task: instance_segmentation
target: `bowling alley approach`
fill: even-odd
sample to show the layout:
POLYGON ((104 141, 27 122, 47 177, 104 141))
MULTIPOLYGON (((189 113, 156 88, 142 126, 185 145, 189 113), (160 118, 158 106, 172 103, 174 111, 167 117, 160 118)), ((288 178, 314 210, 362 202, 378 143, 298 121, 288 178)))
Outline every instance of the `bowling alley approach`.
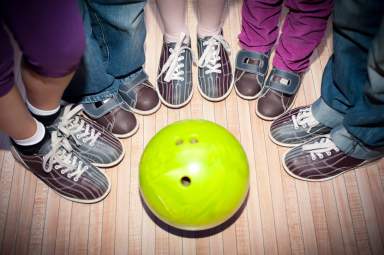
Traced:
POLYGON ((59 1, 37 0, 0 0, 0 255, 259 255, 384 254, 384 0, 120 0, 73 0, 59 1))

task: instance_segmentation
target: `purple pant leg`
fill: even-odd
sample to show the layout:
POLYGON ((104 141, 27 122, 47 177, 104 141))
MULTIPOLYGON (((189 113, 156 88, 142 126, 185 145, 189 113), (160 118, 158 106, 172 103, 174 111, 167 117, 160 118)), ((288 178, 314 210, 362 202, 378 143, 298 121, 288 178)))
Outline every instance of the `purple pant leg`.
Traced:
POLYGON ((276 50, 276 54, 273 61, 274 66, 280 69, 296 72, 302 72, 306 70, 310 63, 310 57, 316 47, 318 46, 322 39, 327 26, 327 20, 332 10, 333 4, 333 0, 286 0, 286 5, 289 10, 283 26, 282 31, 276 50))
POLYGON ((278 23, 282 7, 283 0, 244 0, 242 8, 242 30, 239 36, 240 43, 243 48, 251 51, 264 52, 264 53, 270 51, 274 45, 278 36, 278 23))
POLYGON ((36 0, 32 1, 26 0, 12 0, 5 3, 4 20, 21 49, 25 62, 38 74, 49 77, 62 77, 74 71, 80 62, 85 46, 85 41, 82 20, 79 9, 78 4, 76 0, 55 1, 49 0, 36 0))
POLYGON ((8 36, 4 29, 0 18, 0 97, 3 96, 9 92, 12 87, 14 83, 14 79, 13 68, 14 64, 13 55, 13 49, 12 47, 8 36))

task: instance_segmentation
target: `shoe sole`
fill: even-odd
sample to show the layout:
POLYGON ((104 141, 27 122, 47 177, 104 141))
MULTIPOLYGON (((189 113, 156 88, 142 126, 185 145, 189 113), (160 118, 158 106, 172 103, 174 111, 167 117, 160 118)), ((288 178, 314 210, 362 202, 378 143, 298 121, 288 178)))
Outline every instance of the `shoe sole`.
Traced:
POLYGON ((222 101, 227 98, 230 94, 234 86, 234 78, 233 76, 229 89, 228 87, 228 91, 222 96, 218 98, 214 98, 210 97, 203 93, 203 92, 200 87, 200 85, 199 83, 198 88, 199 92, 203 98, 211 102, 218 102, 222 101))
POLYGON ((138 131, 139 127, 139 123, 137 120, 136 125, 130 132, 123 134, 118 134, 112 133, 114 136, 120 139, 125 139, 130 137, 134 135, 138 131))
POLYGON ((254 96, 246 96, 240 93, 237 88, 238 87, 234 86, 236 88, 234 88, 237 95, 239 97, 245 100, 250 101, 257 99, 260 95, 261 94, 260 92, 258 93, 254 96))
POLYGON ((52 188, 45 184, 43 180, 33 174, 33 173, 30 169, 21 158, 19 154, 12 145, 11 150, 11 152, 16 161, 23 165, 25 169, 31 172, 34 176, 40 180, 52 190, 61 197, 73 202, 85 204, 91 204, 99 202, 105 199, 109 194, 111 190, 111 184, 110 180, 106 174, 101 171, 100 171, 103 176, 107 179, 108 183, 108 188, 106 192, 99 198, 91 200, 75 199, 70 197, 64 196, 66 195, 61 194, 52 188))
POLYGON ((375 159, 370 161, 364 162, 352 168, 340 173, 336 175, 321 179, 310 179, 302 177, 299 176, 291 172, 288 167, 287 167, 285 162, 285 158, 289 151, 288 151, 283 155, 282 160, 282 164, 285 171, 290 176, 303 181, 312 182, 322 182, 331 180, 349 171, 355 170, 356 169, 364 165, 364 166, 368 166, 373 164, 376 161, 380 159, 375 159))
POLYGON ((186 101, 181 104, 177 105, 171 104, 166 101, 163 98, 160 93, 158 89, 158 87, 156 87, 156 90, 160 99, 161 103, 163 104, 167 107, 173 109, 179 109, 187 105, 192 100, 193 94, 193 86, 192 89, 191 94, 189 96, 186 101))
POLYGON ((161 106, 161 100, 159 100, 158 104, 153 108, 147 111, 138 110, 134 108, 129 106, 130 111, 134 113, 139 115, 146 116, 153 114, 159 110, 161 106))

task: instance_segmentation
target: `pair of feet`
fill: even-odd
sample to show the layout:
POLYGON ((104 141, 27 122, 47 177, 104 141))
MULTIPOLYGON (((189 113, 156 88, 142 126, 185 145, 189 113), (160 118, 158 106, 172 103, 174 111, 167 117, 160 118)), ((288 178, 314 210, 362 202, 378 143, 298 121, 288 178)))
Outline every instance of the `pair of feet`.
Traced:
MULTIPOLYGON (((160 58, 157 84, 157 88, 162 103, 171 108, 179 108, 184 106, 189 103, 192 98, 193 92, 192 74, 193 56, 191 48, 190 38, 184 34, 181 34, 178 42, 164 42, 160 58)), ((228 53, 230 50, 229 44, 224 40, 223 35, 217 35, 204 37, 197 40, 198 56, 198 76, 199 84, 198 88, 201 95, 206 99, 210 101, 220 101, 226 98, 231 92, 233 81, 233 77, 228 53)))
POLYGON ((266 77, 269 69, 269 59, 270 53, 264 53, 252 52, 245 50, 240 50, 236 59, 235 84, 235 89, 237 94, 242 98, 248 100, 252 100, 257 99, 256 106, 256 114, 261 118, 265 120, 274 120, 290 109, 294 101, 296 94, 301 82, 301 75, 298 73, 280 69, 273 67, 268 77, 266 77))
POLYGON ((351 157, 337 147, 330 135, 332 129, 318 122, 313 115, 310 106, 305 106, 293 109, 287 112, 273 122, 270 128, 270 137, 273 142, 281 146, 292 147, 283 157, 283 167, 288 174, 299 179, 309 181, 324 181, 329 180, 345 172, 356 168, 371 161, 351 157))
POLYGON ((50 125, 45 127, 46 131, 45 136, 41 142, 32 146, 20 146, 14 143, 11 150, 14 157, 36 176, 60 195, 72 201, 84 203, 95 203, 105 198, 108 194, 111 188, 111 184, 108 178, 98 167, 110 167, 119 163, 124 158, 124 149, 120 141, 111 133, 101 126, 85 117, 82 112, 82 106, 67 105, 69 106, 62 107, 56 120, 50 125))
MULTIPOLYGON (((192 98, 193 93, 192 80, 192 70, 193 60, 189 37, 182 33, 177 43, 168 43, 164 42, 160 60, 158 81, 156 90, 148 81, 143 73, 134 78, 138 82, 133 86, 124 85, 120 87, 118 94, 111 98, 100 102, 84 104, 85 111, 90 118, 113 133, 117 138, 126 138, 132 136, 138 129, 138 123, 134 114, 147 115, 151 114, 157 111, 162 103, 171 108, 179 108, 185 106, 192 98)), ((231 92, 233 81, 233 77, 228 53, 230 49, 228 44, 224 39, 222 35, 215 35, 202 38, 198 38, 198 59, 199 90, 202 96, 208 100, 213 101, 219 101, 225 99, 231 92)))

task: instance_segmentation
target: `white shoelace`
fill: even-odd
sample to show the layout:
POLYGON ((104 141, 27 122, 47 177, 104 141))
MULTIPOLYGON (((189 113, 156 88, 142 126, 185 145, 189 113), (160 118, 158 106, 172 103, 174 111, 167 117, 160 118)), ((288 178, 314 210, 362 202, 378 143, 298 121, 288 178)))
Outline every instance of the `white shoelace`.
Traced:
POLYGON ((339 153, 339 149, 334 143, 329 136, 324 136, 317 142, 310 144, 306 144, 302 146, 303 151, 307 151, 310 153, 312 160, 316 160, 317 158, 322 159, 327 156, 331 156, 332 154, 332 150, 339 153))
POLYGON ((167 82, 174 80, 184 81, 184 72, 183 70, 184 66, 184 62, 183 64, 184 57, 182 54, 187 50, 191 51, 191 48, 184 46, 183 45, 186 35, 185 33, 181 33, 179 40, 176 44, 174 48, 170 48, 169 51, 171 53, 167 60, 164 64, 160 73, 159 74, 157 78, 158 79, 165 73, 164 81, 167 82))
POLYGON ((311 109, 310 107, 306 107, 308 108, 301 109, 298 113, 297 115, 293 115, 292 117, 293 125, 294 123, 294 128, 297 129, 300 127, 301 127, 308 130, 305 131, 308 133, 311 131, 311 127, 312 128, 319 124, 319 123, 314 117, 312 114, 311 109))
POLYGON ((202 46, 206 46, 205 51, 204 49, 203 53, 198 61, 198 66, 202 68, 208 68, 205 72, 205 74, 217 73, 221 73, 220 66, 222 65, 218 62, 221 60, 220 53, 220 45, 223 45, 224 49, 228 52, 230 52, 230 47, 228 43, 224 39, 222 35, 214 35, 216 36, 212 36, 209 40, 204 42, 202 46))
POLYGON ((78 138, 73 140, 82 139, 82 143, 87 143, 91 146, 95 146, 94 145, 101 133, 96 130, 91 126, 83 120, 79 118, 80 117, 76 115, 83 109, 82 105, 78 105, 72 109, 70 108, 74 105, 69 105, 64 108, 64 112, 61 117, 60 122, 58 128, 66 137, 72 136, 78 138))
POLYGON ((60 173, 67 176, 67 178, 73 178, 74 181, 77 182, 83 173, 88 169, 88 165, 83 165, 84 163, 80 159, 73 155, 71 146, 68 141, 65 137, 58 137, 57 133, 55 130, 51 135, 51 150, 43 158, 43 167, 44 171, 48 173, 52 171, 53 169, 57 170, 62 168, 60 173))

